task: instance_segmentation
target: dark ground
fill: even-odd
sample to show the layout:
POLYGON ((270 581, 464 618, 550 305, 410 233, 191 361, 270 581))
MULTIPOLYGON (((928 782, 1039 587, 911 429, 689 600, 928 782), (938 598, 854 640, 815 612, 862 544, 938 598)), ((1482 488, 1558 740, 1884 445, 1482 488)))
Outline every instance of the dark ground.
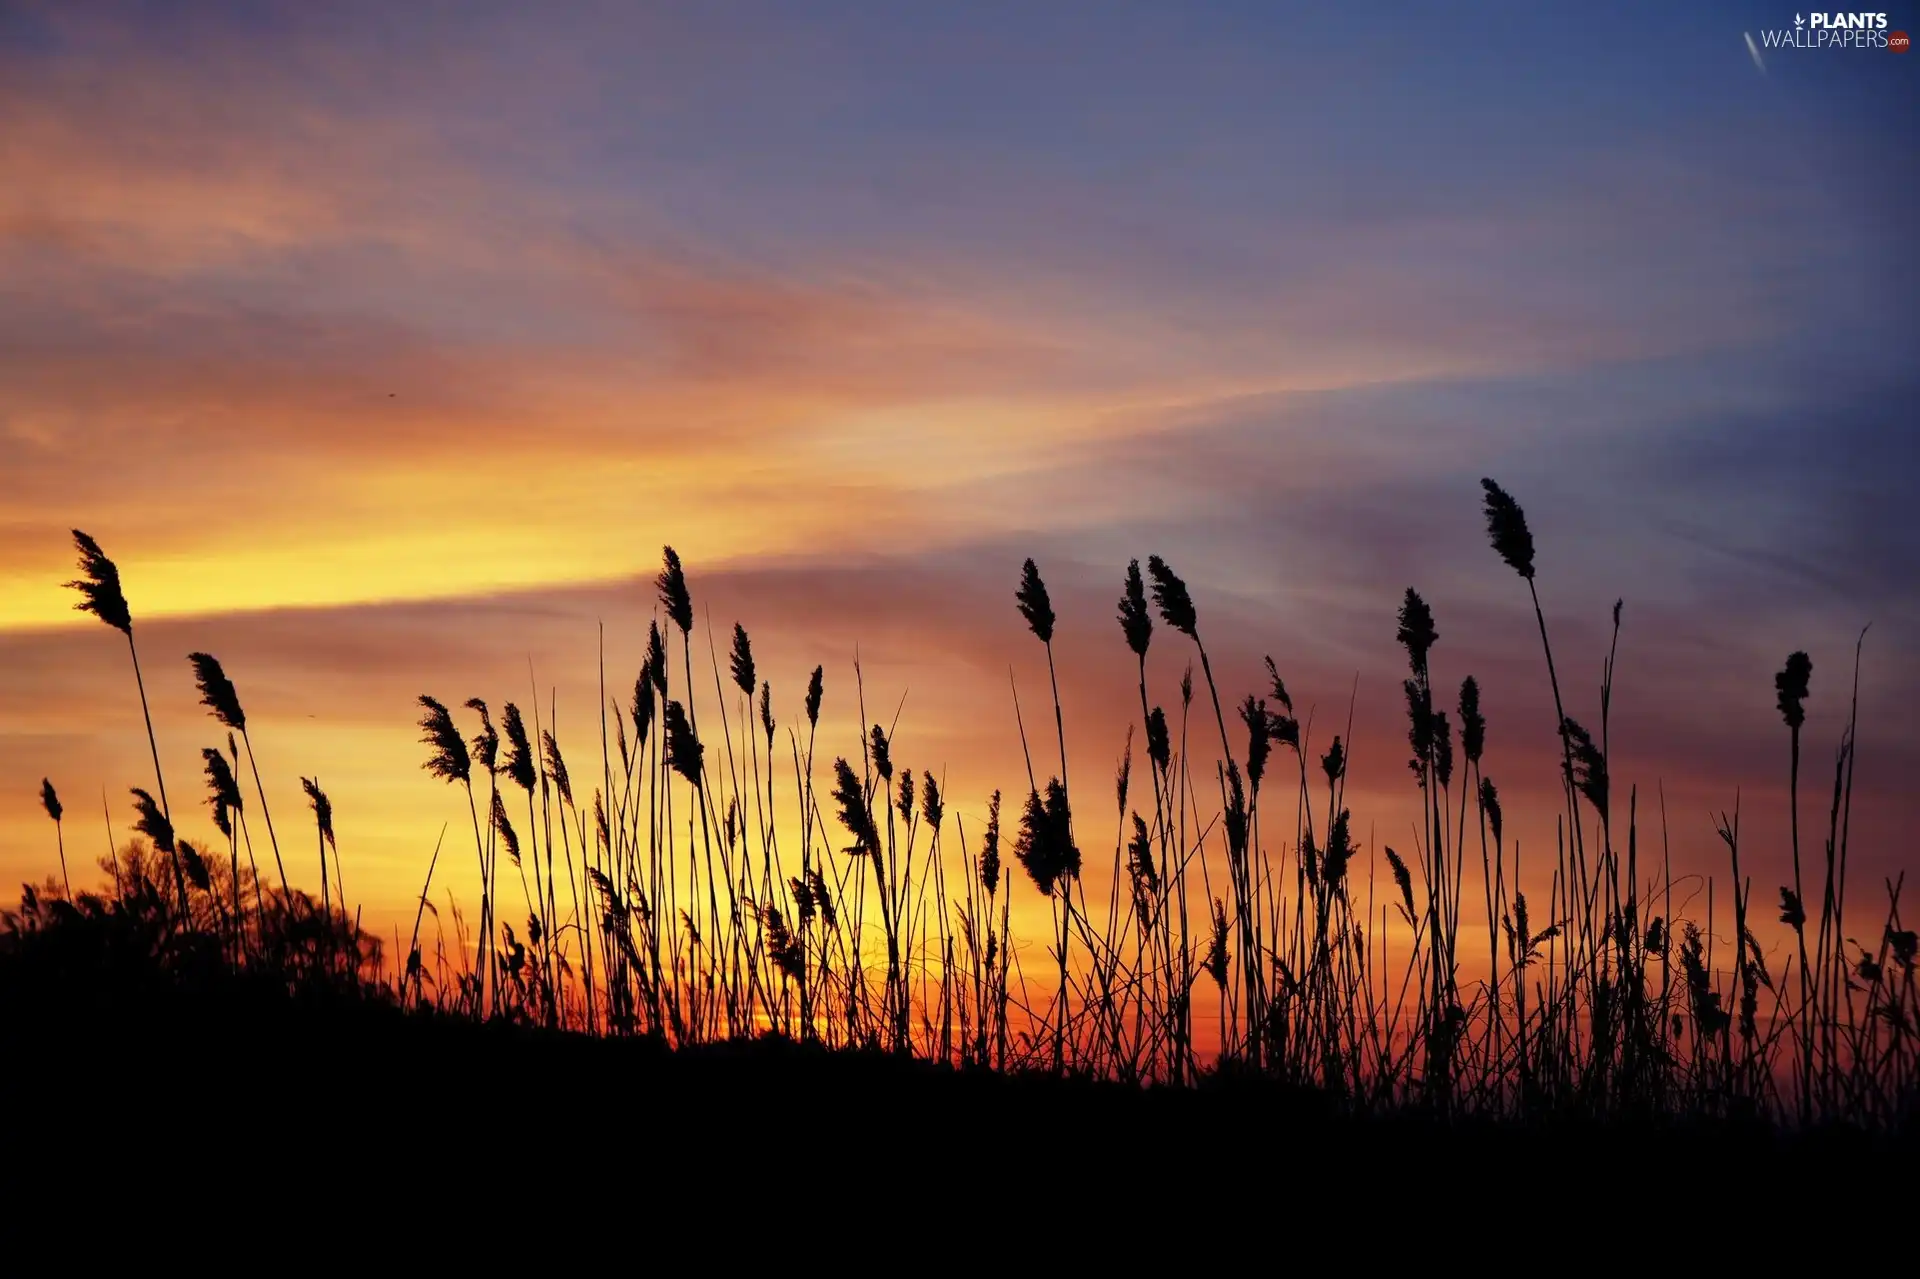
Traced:
POLYGON ((717 1201, 741 1205, 724 1215, 742 1230, 916 1229, 952 1248, 983 1220, 1002 1230, 1161 1229, 1172 1220, 1200 1229, 1217 1215, 1259 1234, 1355 1220, 1402 1239, 1415 1224, 1479 1219, 1510 1234, 1573 1231, 1597 1246, 1608 1231, 1699 1241, 1742 1219, 1763 1232, 1780 1206, 1818 1201, 1865 1224, 1883 1195, 1903 1212, 1914 1201, 1916 1142, 1842 1131, 1792 1137, 1755 1124, 1444 1123, 1427 1116, 1369 1119, 1338 1114, 1320 1097, 1247 1082, 1175 1090, 969 1073, 867 1054, 832 1054, 777 1040, 672 1053, 645 1041, 611 1041, 417 1015, 334 995, 290 997, 229 976, 190 986, 131 971, 0 956, 0 1095, 6 1099, 5 1165, 16 1192, 181 1194, 196 1202, 226 1194, 282 1203, 297 1216, 362 1201, 408 1217, 450 1208, 511 1233, 578 1199, 707 1213, 717 1201))

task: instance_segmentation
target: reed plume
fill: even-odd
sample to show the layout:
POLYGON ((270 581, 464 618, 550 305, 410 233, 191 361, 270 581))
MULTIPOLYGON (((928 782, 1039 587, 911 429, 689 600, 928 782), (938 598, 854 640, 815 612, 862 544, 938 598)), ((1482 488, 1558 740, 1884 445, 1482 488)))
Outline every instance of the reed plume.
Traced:
POLYGON ((1163 775, 1169 770, 1171 761, 1170 731, 1163 708, 1155 707, 1148 715, 1146 725, 1147 749, 1148 757, 1163 775))
POLYGON ((134 829, 149 839, 157 850, 171 854, 176 852, 175 833, 171 822, 149 792, 142 788, 129 788, 135 802, 136 820, 134 829))
MULTIPOLYGON (((1229 951, 1228 946, 1228 929, 1224 902, 1216 896, 1211 902, 1211 940, 1203 967, 1209 973, 1224 996, 1228 978, 1229 951)), ((1223 1042, 1222 1049, 1224 1055, 1225 1047, 1223 1042)))
POLYGON ((1389 845, 1384 851, 1389 864, 1394 881, 1400 892, 1400 905, 1403 917, 1410 927, 1416 926, 1411 875, 1405 860, 1389 845))
POLYGON ((704 750, 680 702, 670 699, 665 706, 664 725, 668 763, 680 776, 697 789, 703 786, 702 774, 704 750))
POLYGON ((503 723, 507 744, 507 756, 502 771, 517 786, 531 796, 537 783, 536 761, 521 711, 514 703, 508 702, 503 706, 503 723))
POLYGON ((882 848, 880 836, 860 781, 845 757, 837 757, 834 766, 836 781, 832 796, 839 809, 840 822, 855 841, 843 851, 852 856, 878 856, 882 848))
POLYGON ((643 670, 658 692, 664 696, 667 690, 667 656, 665 640, 657 621, 650 621, 648 642, 643 662, 643 670))
POLYGON ((132 622, 129 606, 123 592, 118 568, 93 538, 81 530, 73 529, 72 535, 79 554, 80 578, 67 582, 66 586, 79 592, 82 598, 76 609, 90 614, 131 638, 132 622))
POLYGON ((419 722, 422 733, 421 743, 429 747, 429 755, 423 767, 433 776, 449 783, 471 784, 471 757, 468 744, 455 725, 446 706, 431 696, 421 694, 417 703, 426 711, 419 722))
POLYGON ((50 780, 43 777, 40 793, 41 804, 48 817, 57 824, 62 821, 64 809, 55 789, 50 780))
POLYGON ((1480 784, 1480 802, 1497 845, 1502 840, 1503 820, 1502 809, 1495 784, 1491 779, 1483 778, 1480 784))
POLYGON ((633 730, 633 745, 636 752, 641 748, 649 733, 656 706, 655 698, 656 690, 648 669, 644 668, 636 677, 629 707, 629 717, 633 730))
POLYGON ((1470 675, 1462 683, 1458 708, 1461 724, 1461 746, 1464 757, 1470 765, 1478 765, 1484 752, 1486 722, 1480 708, 1480 696, 1478 682, 1470 675))
MULTIPOLYGON (((693 614, 690 594, 680 558, 670 545, 663 549, 664 567, 656 579, 656 586, 660 602, 669 618, 684 636, 689 635, 693 624, 693 614)), ((664 673, 664 659, 661 667, 664 673)))
MULTIPOLYGON (((76 609, 90 614, 123 634, 127 641, 133 665, 159 793, 159 813, 170 821, 170 809, 147 697, 132 630, 132 619, 117 567, 92 537, 75 528, 72 534, 79 557, 80 577, 65 584, 82 595, 76 609)), ((189 909, 184 880, 178 856, 168 849, 174 870, 180 908, 185 916, 189 909)))
POLYGON ((904 769, 900 775, 897 799, 895 807, 903 824, 910 824, 913 819, 916 794, 914 772, 910 769, 904 769))
POLYGON ((482 887, 481 919, 489 925, 479 930, 480 970, 474 990, 477 1012, 485 1016, 488 1006, 488 990, 491 981, 495 1011, 498 1006, 498 973, 494 971, 492 930, 490 926, 492 904, 490 868, 472 785, 472 759, 467 741, 457 729, 445 704, 424 693, 416 702, 425 711, 418 724, 422 732, 421 743, 430 749, 423 768, 431 775, 450 784, 461 784, 468 800, 471 826, 482 887))
POLYGON ((195 846, 183 839, 178 841, 177 848, 184 869, 187 882, 194 888, 211 897, 211 874, 205 861, 195 846))
POLYGON ((522 855, 519 837, 509 818, 500 792, 494 791, 491 808, 491 823, 508 855, 511 864, 517 869, 522 867, 522 855))
MULTIPOLYGON (((330 800, 319 786, 316 779, 302 777, 301 782, 315 819, 319 843, 323 907, 330 911, 328 892, 327 851, 331 847, 335 854, 337 871, 337 846, 333 825, 333 810, 330 800)), ((336 873, 334 886, 338 891, 343 914, 345 909, 344 889, 336 873)))
POLYGON ((467 700, 464 705, 478 714, 482 725, 481 730, 472 737, 470 744, 471 757, 476 758, 485 774, 492 776, 497 772, 500 737, 491 719, 488 706, 484 700, 476 697, 467 700))
POLYGON ((1139 658, 1144 659, 1150 643, 1153 625, 1147 603, 1144 584, 1138 559, 1132 559, 1128 567, 1123 595, 1120 601, 1118 618, 1128 647, 1139 658))
MULTIPOLYGON (((243 909, 240 897, 240 877, 238 871, 238 844, 232 818, 239 814, 244 821, 244 800, 228 757, 215 747, 208 747, 201 750, 209 792, 208 803, 213 812, 216 828, 230 843, 230 859, 233 882, 235 918, 240 918, 243 909)), ((253 873, 257 912, 264 926, 265 907, 260 885, 258 868, 254 859, 250 837, 247 842, 250 865, 253 873)), ((234 748, 233 755, 237 761, 238 751, 234 748)))
POLYGON ((730 672, 737 687, 751 700, 756 690, 757 682, 754 659, 748 634, 742 625, 736 622, 733 629, 733 638, 729 664, 730 672))
POLYGON ((931 772, 923 775, 921 802, 921 811, 924 819, 934 834, 938 835, 943 824, 945 809, 943 798, 931 772))
POLYGON ((210 747, 201 749, 209 788, 209 804, 236 813, 243 811, 244 805, 237 781, 225 755, 218 749, 210 747))
POLYGON ((1016 591, 1016 601, 1020 612, 1035 636, 1044 644, 1051 644, 1056 619, 1047 590, 1033 559, 1029 558, 1023 562, 1021 581, 1016 591))
POLYGON ((1801 1026, 1802 1069, 1800 1074, 1802 1120, 1811 1115, 1810 1076, 1812 986, 1805 939, 1804 889, 1802 875, 1798 815, 1798 775, 1800 764, 1800 738, 1805 719, 1804 703, 1810 693, 1811 659, 1805 651, 1794 651, 1775 677, 1777 705, 1790 732, 1790 838, 1794 883, 1791 895, 1782 887, 1783 910, 1782 919, 1794 928, 1798 947, 1802 1007, 1801 1026), (1790 897, 1792 909, 1784 908, 1790 897))
POLYGON ((1186 585, 1158 554, 1149 556, 1149 573, 1152 579, 1152 593, 1154 601, 1167 625, 1191 638, 1197 639, 1197 613, 1186 585))
POLYGON ((982 842, 982 850, 979 860, 979 873, 982 886, 990 898, 995 896, 999 884, 1000 872, 1001 813, 1002 793, 996 789, 991 798, 989 808, 989 818, 982 842))
POLYGON ((1431 610, 1422 597, 1411 587, 1405 593, 1398 621, 1397 640, 1407 651, 1411 668, 1416 678, 1427 676, 1429 667, 1429 654, 1438 637, 1431 610))
POLYGON ((284 898, 291 892, 277 843, 277 833, 273 825, 264 787, 252 749, 247 718, 235 687, 217 658, 205 652, 195 652, 188 657, 202 703, 216 720, 228 729, 230 745, 233 733, 237 731, 246 744, 249 764, 261 802, 261 814, 266 823, 284 898))
POLYGON ((1248 694, 1240 707, 1241 718, 1248 731, 1247 760, 1247 781, 1253 795, 1257 798, 1273 742, 1272 733, 1272 720, 1264 700, 1257 700, 1252 694, 1248 694))
POLYGON ((1490 478, 1483 478, 1481 482, 1484 493, 1484 509, 1490 543, 1502 559, 1523 578, 1531 581, 1535 575, 1533 540, 1521 507, 1500 485, 1490 478))
POLYGON ((1577 841, 1580 827, 1571 785, 1574 768, 1572 743, 1566 732, 1568 721, 1557 679, 1557 673, 1535 579, 1534 543, 1523 511, 1515 499, 1491 478, 1483 478, 1484 509, 1489 540, 1496 553, 1527 582, 1546 661, 1555 703, 1555 723, 1563 748, 1563 771, 1570 784, 1567 793, 1572 827, 1577 841))
POLYGON ((247 730, 246 718, 235 687, 216 658, 204 652, 189 653, 188 659, 194 670, 196 685, 202 701, 216 720, 228 728, 243 733, 247 730))
POLYGON ((301 777, 302 786, 314 815, 319 837, 327 847, 337 848, 333 819, 333 808, 329 798, 318 784, 316 779, 301 777))
POLYGON ((573 808, 574 798, 569 772, 560 748, 551 731, 542 731, 542 744, 547 776, 553 783, 564 805, 573 808))
POLYGON ((50 779, 43 778, 40 791, 40 799, 43 809, 56 826, 56 833, 63 886, 68 900, 72 901, 72 890, 64 851, 63 806, 50 779))
POLYGON ((1590 732, 1576 721, 1570 718, 1564 721, 1563 731, 1568 743, 1570 760, 1566 767, 1566 781, 1592 805, 1597 814, 1606 814, 1608 801, 1608 777, 1606 760, 1590 732))
POLYGON ((1294 712, 1293 702, 1270 654, 1263 659, 1270 680, 1271 698, 1284 709, 1289 716, 1294 712))
POLYGON ((1071 839, 1069 806, 1066 790, 1059 778, 1052 778, 1047 783, 1044 796, 1038 791, 1031 791, 1022 816, 1020 831, 1015 844, 1015 856, 1043 896, 1052 896, 1057 889, 1064 892, 1066 883, 1079 875, 1082 857, 1071 839))
POLYGON ((1153 854, 1153 848, 1147 825, 1137 812, 1131 815, 1132 834, 1127 847, 1127 867, 1133 891, 1135 907, 1141 918, 1143 926, 1150 923, 1154 914, 1153 905, 1159 893, 1159 880, 1153 854))

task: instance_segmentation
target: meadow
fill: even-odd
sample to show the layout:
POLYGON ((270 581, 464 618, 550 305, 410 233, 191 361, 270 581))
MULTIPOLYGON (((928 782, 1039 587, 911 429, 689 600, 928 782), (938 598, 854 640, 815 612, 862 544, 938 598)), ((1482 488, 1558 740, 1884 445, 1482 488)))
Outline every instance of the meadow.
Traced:
MULTIPOLYGON (((828 1060, 893 1071, 907 1105, 965 1078, 1154 1100, 1177 1130, 1181 1095, 1217 1097, 1350 1123, 1437 1122, 1456 1132, 1542 1123, 1757 1125, 1768 1131, 1910 1132, 1920 1098, 1916 932, 1901 917, 1902 880, 1849 881, 1856 691, 1830 775, 1802 734, 1814 667, 1807 653, 1786 654, 1773 687, 1793 817, 1787 848, 1743 845, 1737 805, 1718 822, 1726 862, 1701 899, 1677 900, 1660 806, 1609 772, 1610 657, 1590 723, 1568 715, 1522 506, 1483 480, 1489 565, 1531 602, 1557 723, 1523 726, 1557 757, 1562 800, 1554 827, 1517 839, 1489 773, 1479 683, 1435 677, 1436 614, 1412 588, 1399 604, 1409 776, 1423 819, 1412 839, 1374 847, 1344 799, 1351 731, 1315 741, 1272 658, 1255 690, 1217 684, 1197 604, 1182 577, 1157 555, 1117 573, 1116 639, 1137 658, 1138 686, 1114 691, 1138 710, 1116 772, 1069 754, 1058 688, 1012 691, 1021 755, 1007 787, 986 797, 984 825, 951 813, 937 773, 895 758, 894 727, 869 714, 857 664, 846 678, 868 730, 858 742, 816 740, 828 672, 816 667, 801 699, 776 699, 741 625, 724 654, 700 648, 687 568, 666 548, 641 669, 602 675, 599 722, 564 746, 538 704, 420 696, 422 764, 457 814, 424 866, 410 936, 381 939, 362 929, 325 790, 305 777, 306 812, 269 812, 239 687, 213 654, 191 654, 190 671, 216 735, 191 778, 165 766, 147 718, 153 776, 129 790, 137 839, 85 861, 57 785, 42 781, 51 874, 6 915, 0 937, 0 1018, 67 1041, 239 991, 227 1033, 304 1035, 301 1061, 376 1024, 386 1045, 425 1026, 459 1044, 513 1044, 517 1073, 625 1061, 711 1083, 742 1067, 813 1080, 828 1060), (437 895, 435 873, 451 858, 470 859, 484 889, 472 903, 437 895), (1155 645, 1174 646, 1185 668, 1175 687, 1154 687, 1145 659, 1155 645), (198 844, 181 833, 205 814, 220 841, 198 844), (1017 937, 1014 900, 1047 931, 1017 937)), ((147 682, 117 566, 90 536, 77 530, 79 607, 124 635, 143 713, 147 682)), ((1008 600, 1055 676, 1055 612, 1039 566, 1026 561, 1008 600)))

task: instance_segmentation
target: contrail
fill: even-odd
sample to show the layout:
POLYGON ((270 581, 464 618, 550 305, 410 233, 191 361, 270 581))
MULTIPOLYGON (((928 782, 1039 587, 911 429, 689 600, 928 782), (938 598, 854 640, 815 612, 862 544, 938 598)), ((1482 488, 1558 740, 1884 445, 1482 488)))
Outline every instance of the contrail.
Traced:
POLYGON ((1743 34, 1748 51, 1756 68, 1765 76, 1766 68, 1760 51, 1750 32, 1744 32, 1743 34))

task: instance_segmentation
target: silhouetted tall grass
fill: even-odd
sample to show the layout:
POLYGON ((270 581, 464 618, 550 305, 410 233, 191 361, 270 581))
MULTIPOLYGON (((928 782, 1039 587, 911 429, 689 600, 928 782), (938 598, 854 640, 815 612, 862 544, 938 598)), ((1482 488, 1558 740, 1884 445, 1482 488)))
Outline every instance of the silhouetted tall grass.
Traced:
MULTIPOLYGON (((1104 900, 1087 892, 1082 844, 1100 840, 1098 804, 1075 805, 1059 681, 1053 603, 1034 560, 1020 567, 1013 603, 1047 656, 1058 765, 1037 767, 1015 690, 1012 704, 1028 785, 1012 814, 993 791, 983 824, 960 811, 933 768, 906 768, 896 728, 870 719, 856 662, 859 749, 816 756, 826 672, 815 667, 782 736, 781 703, 738 622, 725 658, 708 643, 718 741, 700 733, 692 583, 670 547, 655 585, 660 610, 625 704, 598 697, 599 765, 570 771, 553 698, 504 703, 497 730, 486 699, 419 696, 425 772, 463 792, 482 891, 473 937, 457 905, 434 907, 435 843, 404 952, 393 967, 348 906, 331 803, 315 778, 301 778, 315 820, 320 902, 291 887, 269 822, 279 889, 261 885, 236 774, 244 742, 264 817, 266 799, 236 690, 212 655, 190 655, 200 696, 229 739, 202 752, 214 822, 229 848, 210 860, 176 832, 148 719, 159 799, 134 788, 137 842, 103 863, 112 888, 75 894, 66 879, 63 810, 50 780, 41 791, 61 851, 62 883, 27 893, 0 950, 63 927, 110 932, 163 968, 190 954, 299 986, 332 985, 412 1009, 687 1046, 771 1034, 970 1067, 1185 1085, 1222 1072, 1311 1089, 1355 1112, 1417 1108, 1446 1115, 1765 1116, 1796 1123, 1904 1124, 1920 1098, 1915 932, 1902 921, 1898 878, 1863 918, 1846 897, 1857 691, 1841 739, 1812 899, 1799 852, 1801 735, 1814 667, 1804 652, 1789 656, 1774 690, 1787 728, 1793 827, 1785 849, 1743 847, 1738 808, 1719 821, 1731 893, 1711 878, 1704 915, 1676 918, 1663 798, 1656 858, 1634 786, 1617 787, 1609 765, 1614 659, 1603 664, 1595 733, 1568 714, 1538 588, 1534 541, 1518 501, 1491 480, 1482 482, 1491 548, 1527 583, 1554 702, 1563 805, 1546 851, 1522 856, 1493 779, 1479 680, 1450 671, 1437 614, 1414 588, 1403 592, 1395 638, 1405 651, 1408 765, 1423 815, 1406 852, 1361 841, 1345 795, 1353 725, 1317 744, 1270 657, 1253 691, 1223 700, 1188 584, 1158 555, 1126 567, 1116 621, 1137 666, 1137 716, 1117 754, 1112 860, 1104 900), (1191 746, 1192 665, 1162 704, 1148 675, 1156 618, 1197 654, 1212 723, 1191 746), (1047 906, 1046 974, 1023 972, 1007 851, 1047 906), (1756 863, 1790 868, 1778 915, 1794 946, 1773 972, 1749 878, 1756 863), (502 851, 520 889, 514 922, 501 902, 502 851), (1487 951, 1462 952, 1463 933, 1483 925, 1487 951)), ((133 638, 118 571, 93 540, 79 533, 82 607, 133 638)))

